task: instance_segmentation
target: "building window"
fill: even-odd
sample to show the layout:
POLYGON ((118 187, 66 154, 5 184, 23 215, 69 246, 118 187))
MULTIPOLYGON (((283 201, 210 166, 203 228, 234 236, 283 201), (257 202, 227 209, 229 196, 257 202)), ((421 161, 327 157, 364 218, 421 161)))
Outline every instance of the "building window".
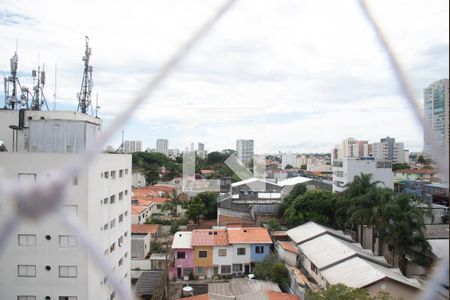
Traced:
POLYGON ((17 300, 36 300, 36 296, 30 296, 26 295, 28 296, 17 296, 17 300))
POLYGON ((124 193, 122 192, 121 191, 118 195, 119 200, 123 200, 124 198, 124 193))
POLYGON ((190 276, 188 275, 193 274, 193 269, 191 268, 184 268, 183 273, 184 276, 190 276))
POLYGON ((77 300, 77 297, 75 296, 59 296, 58 300, 77 300))
POLYGON ((64 278, 76 278, 77 276, 77 266, 59 266, 59 277, 64 278))
POLYGON ((111 195, 113 196, 110 196, 110 204, 114 204, 115 202, 115 195, 111 195))
POLYGON ((105 172, 104 173, 104 178, 109 178, 109 172, 107 171, 105 172))
POLYGON ((125 169, 125 175, 128 175, 128 169, 125 169))
POLYGON ((116 171, 111 171, 111 177, 112 179, 116 179, 116 171))
POLYGON ((244 248, 237 248, 237 255, 245 255, 246 253, 246 249, 244 248))
POLYGON ((103 228, 105 230, 107 230, 109 225, 110 224, 106 223, 103 228))
POLYGON ((118 217, 118 221, 120 224, 123 220, 123 214, 120 214, 118 217))
POLYGON ((199 251, 199 258, 207 258, 208 256, 208 252, 206 251, 199 251))
POLYGON ((119 171, 119 176, 120 178, 123 177, 124 170, 122 169, 120 170, 119 171))
POLYGON ((121 236, 118 240, 118 246, 121 247, 123 243, 123 237, 121 236))
POLYGON ((242 272, 242 264, 233 264, 233 272, 236 273, 242 272))
POLYGON ((76 175, 74 176, 72 181, 73 185, 76 185, 74 186, 78 185, 78 176, 76 175))
POLYGON ((317 274, 317 268, 315 264, 311 262, 311 270, 315 273, 317 274))
POLYGON ((34 234, 19 234, 18 237, 18 246, 31 247, 35 247, 36 245, 36 235, 34 234))
POLYGON ((255 248, 255 252, 258 254, 260 254, 264 253, 264 247, 262 246, 256 246, 255 248))
POLYGON ((36 265, 18 265, 18 277, 36 277, 36 265))
POLYGON ((177 259, 185 259, 185 252, 177 252, 177 259))
POLYGON ((229 265, 222 265, 221 268, 221 273, 224 274, 230 274, 231 272, 231 266, 229 265))
POLYGON ((62 248, 68 248, 77 247, 77 240, 75 236, 71 235, 60 235, 59 238, 59 247, 62 248))
POLYGON ((162 206, 159 204, 157 204, 156 208, 159 209, 161 209, 162 206))
POLYGON ((112 221, 111 219, 110 226, 111 229, 115 227, 116 221, 114 218, 112 221))
POLYGON ((129 195, 128 194, 128 190, 125 190, 125 196, 129 195))
POLYGON ((218 255, 223 257, 226 256, 227 256, 227 249, 219 249, 218 251, 218 255))
POLYGON ((19 184, 32 184, 36 182, 36 173, 20 173, 19 172, 18 177, 19 184))
POLYGON ((115 249, 115 243, 113 243, 110 247, 110 253, 112 253, 115 249))
POLYGON ((124 215, 127 216, 128 216, 128 211, 125 211, 124 215))
POLYGON ((200 274, 204 274, 204 268, 202 267, 197 267, 197 273, 200 274))
POLYGON ((121 258, 118 262, 118 266, 124 265, 123 264, 123 259, 121 258))

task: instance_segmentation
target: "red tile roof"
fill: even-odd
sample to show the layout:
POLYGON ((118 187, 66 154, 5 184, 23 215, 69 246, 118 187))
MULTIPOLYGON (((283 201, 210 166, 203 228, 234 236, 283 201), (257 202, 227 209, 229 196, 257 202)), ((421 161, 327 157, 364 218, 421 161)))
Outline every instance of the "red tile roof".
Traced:
POLYGON ((432 175, 436 173, 436 171, 432 169, 403 169, 401 170, 396 170, 395 173, 412 174, 427 174, 432 175))
POLYGON ((266 291, 267 296, 269 300, 301 300, 301 298, 295 295, 285 293, 274 291, 266 291))
POLYGON ((147 207, 145 206, 136 205, 132 205, 131 208, 132 215, 133 214, 139 214, 143 212, 147 207))
POLYGON ((272 244, 272 240, 267 229, 258 227, 250 227, 246 228, 241 228, 237 229, 231 228, 228 229, 228 240, 230 244, 244 244, 253 243, 268 244, 272 244))
POLYGON ((223 229, 199 229, 197 230, 193 230, 192 235, 192 246, 213 246, 228 245, 228 240, 227 231, 223 229))
POLYGON ((132 224, 131 227, 131 232, 134 233, 147 233, 154 234, 158 232, 159 230, 160 225, 158 224, 132 224))
POLYGON ((298 254, 299 252, 298 248, 292 244, 288 242, 284 241, 279 241, 280 246, 285 250, 288 251, 298 254))

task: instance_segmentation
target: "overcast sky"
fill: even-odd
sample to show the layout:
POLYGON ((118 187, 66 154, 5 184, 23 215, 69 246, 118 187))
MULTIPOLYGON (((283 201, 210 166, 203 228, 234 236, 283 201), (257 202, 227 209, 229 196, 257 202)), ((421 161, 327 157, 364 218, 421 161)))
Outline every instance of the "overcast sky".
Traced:
MULTIPOLYGON (((254 138, 257 152, 291 151, 296 152, 327 152, 343 138, 352 137, 373 142, 384 136, 390 136, 404 142, 406 147, 414 151, 422 149, 422 133, 404 99, 400 97, 397 86, 383 53, 355 2, 351 0, 244 0, 237 3, 152 97, 148 99, 124 128, 125 138, 142 140, 145 147, 155 147, 156 138, 169 138, 169 148, 177 147, 181 149, 193 142, 204 142, 208 151, 235 147, 235 139, 254 138)), ((76 94, 79 90, 83 71, 84 36, 89 36, 94 70, 94 93, 99 95, 100 114, 106 127, 118 112, 130 102, 133 96, 155 73, 177 48, 223 2, 215 0, 174 0, 146 1, 76 0, 70 1, 0 0, 0 75, 5 76, 9 71, 9 62, 18 41, 19 67, 22 84, 31 86, 31 69, 44 62, 48 78, 45 92, 52 109, 53 105, 55 63, 58 67, 56 109, 77 110, 76 94)), ((449 77, 449 0, 371 0, 370 5, 408 73, 420 102, 423 88, 437 80, 449 77)), ((110 143, 117 146, 121 142, 119 133, 110 143)), ((0 103, 4 106, 2 85, 0 103)))

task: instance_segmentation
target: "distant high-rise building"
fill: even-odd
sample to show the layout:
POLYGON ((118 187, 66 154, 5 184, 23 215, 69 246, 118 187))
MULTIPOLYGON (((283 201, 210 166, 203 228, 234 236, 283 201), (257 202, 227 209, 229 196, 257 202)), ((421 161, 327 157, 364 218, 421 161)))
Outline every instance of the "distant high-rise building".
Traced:
POLYGON ((206 153, 205 146, 203 143, 198 143, 197 156, 198 156, 203 159, 206 157, 206 153))
POLYGON ((157 139, 156 144, 156 152, 164 154, 164 155, 168 156, 168 140, 166 139, 157 139))
POLYGON ((240 139, 242 140, 237 140, 236 145, 237 156, 241 161, 243 164, 248 166, 250 162, 253 158, 254 152, 254 140, 244 140, 240 139))
POLYGON ((387 138, 381 138, 379 142, 373 143, 373 155, 376 160, 389 160, 395 163, 404 163, 405 161, 404 148, 404 144, 400 142, 395 142, 395 138, 385 137, 387 138))
MULTIPOLYGON (((444 79, 433 83, 429 87, 424 89, 424 110, 426 121, 427 119, 431 126, 438 144, 445 147, 445 152, 448 157, 449 151, 449 79, 444 79)), ((424 151, 427 156, 432 157, 432 146, 430 136, 424 135, 424 151)))
POLYGON ((125 140, 123 146, 123 152, 128 153, 141 152, 142 150, 142 142, 138 140, 125 140))
POLYGON ((288 165, 294 168, 295 166, 296 168, 296 161, 297 157, 296 154, 294 154, 290 152, 286 153, 283 153, 282 156, 282 169, 285 169, 288 165))
POLYGON ((351 157, 358 158, 371 156, 372 152, 372 147, 367 141, 363 141, 357 140, 353 138, 347 138, 342 141, 340 145, 337 145, 332 149, 331 156, 332 161, 336 160, 340 160, 347 157, 351 157))

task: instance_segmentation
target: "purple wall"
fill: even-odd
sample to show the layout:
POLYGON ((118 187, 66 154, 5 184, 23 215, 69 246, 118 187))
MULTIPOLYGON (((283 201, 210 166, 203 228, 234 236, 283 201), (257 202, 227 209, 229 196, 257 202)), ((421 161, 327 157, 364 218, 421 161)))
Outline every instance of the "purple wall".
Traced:
POLYGON ((175 249, 173 250, 174 256, 174 265, 172 270, 171 271, 174 277, 177 277, 178 272, 177 269, 181 267, 181 277, 185 276, 184 275, 184 269, 186 268, 190 268, 194 269, 194 250, 192 249, 175 249), (185 259, 177 259, 178 252, 185 252, 185 259))

